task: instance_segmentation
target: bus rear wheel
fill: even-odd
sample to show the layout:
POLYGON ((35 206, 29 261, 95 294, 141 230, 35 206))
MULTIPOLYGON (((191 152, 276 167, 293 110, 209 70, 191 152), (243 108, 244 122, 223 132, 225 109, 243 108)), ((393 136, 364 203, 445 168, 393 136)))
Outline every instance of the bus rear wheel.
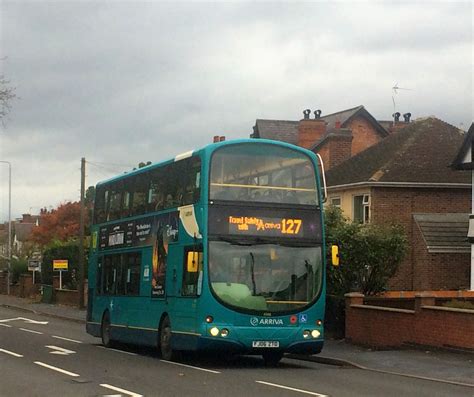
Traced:
POLYGON ((176 352, 172 350, 171 343, 172 332, 170 319, 167 315, 163 320, 160 329, 160 343, 161 357, 165 360, 170 361, 176 358, 176 352))
POLYGON ((283 352, 279 352, 271 351, 267 352, 261 353, 264 360, 266 366, 271 367, 276 367, 282 358, 283 356, 283 352))
POLYGON ((109 312, 105 312, 102 319, 101 330, 101 336, 102 342, 105 347, 112 347, 113 345, 113 341, 112 341, 110 333, 111 329, 111 325, 109 312))

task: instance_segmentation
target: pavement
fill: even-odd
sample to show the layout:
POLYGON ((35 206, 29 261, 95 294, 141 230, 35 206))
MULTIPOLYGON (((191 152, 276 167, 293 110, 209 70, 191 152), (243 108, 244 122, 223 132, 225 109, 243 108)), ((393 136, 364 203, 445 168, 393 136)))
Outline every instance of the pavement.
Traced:
MULTIPOLYGON (((474 352, 463 351, 457 352, 445 350, 414 347, 410 347, 394 350, 375 350, 353 345, 343 340, 326 339, 322 354, 311 356, 288 355, 288 358, 294 358, 326 364, 335 365, 382 373, 393 374, 408 377, 465 386, 474 387, 474 352)), ((33 300, 4 295, 0 295, 0 306, 15 308, 21 310, 81 323, 85 323, 86 311, 74 307, 59 305, 40 303, 33 300)))

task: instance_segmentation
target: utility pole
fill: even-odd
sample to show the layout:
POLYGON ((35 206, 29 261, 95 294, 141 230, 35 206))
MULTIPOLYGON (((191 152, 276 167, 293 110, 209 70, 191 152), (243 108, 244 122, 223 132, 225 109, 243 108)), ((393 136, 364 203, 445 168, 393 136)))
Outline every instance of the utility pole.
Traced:
POLYGON ((84 227, 85 205, 85 160, 84 156, 81 160, 81 181, 80 200, 80 204, 79 243, 79 283, 78 287, 79 297, 79 308, 84 308, 84 227))

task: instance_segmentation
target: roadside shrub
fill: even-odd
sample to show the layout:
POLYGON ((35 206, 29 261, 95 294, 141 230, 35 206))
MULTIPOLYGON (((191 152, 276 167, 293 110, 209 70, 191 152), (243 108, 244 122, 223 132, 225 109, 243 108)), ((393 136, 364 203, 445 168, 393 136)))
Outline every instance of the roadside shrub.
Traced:
MULTIPOLYGON (((43 253, 42 272, 42 284, 53 285, 53 276, 59 275, 59 271, 53 271, 53 260, 58 259, 68 260, 68 271, 63 271, 62 276, 63 288, 70 289, 77 289, 79 272, 78 266, 79 264, 79 249, 76 241, 61 242, 56 240, 49 244, 45 249, 43 253)), ((87 274, 87 250, 85 250, 84 258, 85 264, 85 277, 87 274)))
POLYGON ((329 326, 338 329, 344 324, 344 294, 350 292, 359 292, 365 295, 372 295, 384 291, 388 281, 395 273, 405 253, 407 245, 406 237, 402 227, 395 225, 384 226, 372 224, 361 224, 352 222, 343 216, 341 210, 333 206, 329 206, 325 211, 326 240, 327 248, 327 284, 328 302, 327 307, 329 326), (331 247, 335 243, 339 248, 340 265, 336 267, 331 265, 331 247))
POLYGON ((23 274, 28 273, 28 267, 27 260, 25 259, 16 259, 12 258, 11 263, 11 271, 12 283, 14 284, 18 283, 20 275, 23 274))

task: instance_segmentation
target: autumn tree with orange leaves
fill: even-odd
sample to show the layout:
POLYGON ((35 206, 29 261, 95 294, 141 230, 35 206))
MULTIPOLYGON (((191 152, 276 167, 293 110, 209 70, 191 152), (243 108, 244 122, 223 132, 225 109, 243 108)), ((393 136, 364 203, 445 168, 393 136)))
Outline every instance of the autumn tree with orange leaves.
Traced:
MULTIPOLYGON (((73 238, 77 238, 79 234, 80 202, 68 202, 63 204, 62 204, 57 208, 49 211, 45 210, 41 211, 40 225, 32 230, 31 240, 40 245, 44 246, 54 241, 67 241, 73 238)), ((88 225, 87 212, 86 210, 86 219, 85 224, 88 225)))

